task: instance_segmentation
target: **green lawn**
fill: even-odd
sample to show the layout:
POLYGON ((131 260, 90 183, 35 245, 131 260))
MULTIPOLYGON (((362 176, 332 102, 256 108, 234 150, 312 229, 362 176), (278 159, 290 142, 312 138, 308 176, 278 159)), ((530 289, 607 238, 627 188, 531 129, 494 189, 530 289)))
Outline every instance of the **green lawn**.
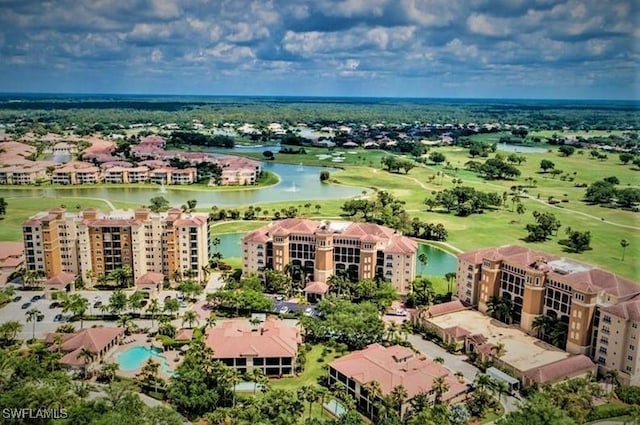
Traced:
MULTIPOLYGON (((314 345, 306 356, 306 362, 304 372, 298 376, 271 380, 271 387, 292 391, 296 391, 304 385, 313 385, 319 387, 318 380, 320 377, 326 374, 325 365, 337 358, 338 354, 331 348, 332 352, 323 357, 322 353, 326 346, 323 344, 314 345), (323 361, 318 361, 323 358, 323 361)), ((319 402, 313 405, 311 412, 312 417, 320 418, 327 414, 323 410, 319 402)), ((306 402, 304 415, 309 415, 309 406, 306 402)))
POLYGON ((267 225, 270 222, 266 221, 223 221, 219 222, 215 222, 211 224, 210 228, 212 235, 217 235, 229 233, 249 232, 263 226, 267 225))
MULTIPOLYGON (((101 209, 104 211, 109 211, 108 205, 103 201, 97 199, 75 198, 4 198, 8 204, 6 217, 0 220, 0 241, 22 241, 22 224, 28 218, 39 212, 63 205, 70 211, 78 211, 87 208, 93 207, 101 209)), ((123 206, 116 203, 117 207, 123 206)))
POLYGON ((271 384, 273 388, 280 388, 295 391, 304 385, 318 385, 318 378, 326 373, 325 366, 339 356, 335 350, 327 347, 323 344, 312 345, 312 349, 306 354, 306 362, 304 372, 298 376, 284 378, 272 380, 271 384), (332 351, 325 356, 321 357, 325 347, 332 351))

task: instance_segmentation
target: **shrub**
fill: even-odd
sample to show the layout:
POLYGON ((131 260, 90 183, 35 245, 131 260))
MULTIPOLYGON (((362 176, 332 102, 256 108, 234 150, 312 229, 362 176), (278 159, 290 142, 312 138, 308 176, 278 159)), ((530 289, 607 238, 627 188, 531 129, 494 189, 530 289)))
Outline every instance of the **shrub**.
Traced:
POLYGON ((615 392, 619 399, 624 402, 630 404, 640 405, 640 386, 628 386, 620 385, 615 388, 615 392))
POLYGON ((627 415, 630 411, 630 407, 625 405, 612 403, 604 404, 603 405, 597 406, 592 409, 587 416, 587 421, 592 421, 616 417, 627 415))

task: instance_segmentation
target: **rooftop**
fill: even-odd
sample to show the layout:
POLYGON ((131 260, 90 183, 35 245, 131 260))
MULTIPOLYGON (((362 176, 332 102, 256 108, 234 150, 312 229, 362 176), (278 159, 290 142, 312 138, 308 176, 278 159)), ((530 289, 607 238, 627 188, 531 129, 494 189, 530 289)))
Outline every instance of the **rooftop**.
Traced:
POLYGON ((595 371, 595 365, 586 355, 578 355, 560 360, 553 363, 530 370, 524 375, 538 384, 553 383, 573 376, 580 373, 585 373, 588 371, 595 371))
POLYGON ((257 356, 262 357, 296 357, 298 349, 298 344, 302 342, 298 327, 279 320, 268 320, 259 325, 254 326, 244 319, 226 320, 219 327, 207 329, 205 345, 213 349, 215 358, 236 358, 257 356))
POLYGON ((541 341, 516 328, 509 327, 477 311, 471 310, 464 310, 441 315, 427 319, 431 323, 443 329, 459 327, 468 331, 470 335, 482 335, 485 343, 491 345, 504 344, 504 354, 499 359, 522 372, 552 363, 559 360, 569 357, 568 353, 541 341))
POLYGON ((428 393, 432 388, 434 379, 438 377, 444 377, 449 386, 449 390, 443 395, 443 400, 448 400, 466 391, 466 384, 459 381, 450 371, 440 364, 422 355, 415 354, 410 348, 397 345, 388 347, 377 344, 372 344, 363 350, 357 351, 337 359, 330 363, 330 367, 355 380, 363 385, 376 380, 380 385, 383 395, 389 394, 398 385, 404 386, 410 399, 421 393, 428 393))

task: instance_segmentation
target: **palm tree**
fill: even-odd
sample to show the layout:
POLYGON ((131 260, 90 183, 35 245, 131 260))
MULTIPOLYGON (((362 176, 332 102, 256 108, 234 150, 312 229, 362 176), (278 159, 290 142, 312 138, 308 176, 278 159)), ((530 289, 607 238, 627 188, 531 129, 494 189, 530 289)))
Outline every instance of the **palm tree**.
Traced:
POLYGON ((263 369, 262 368, 254 367, 251 371, 249 375, 249 379, 253 382, 254 382, 253 391, 254 396, 258 385, 262 388, 263 392, 265 387, 262 384, 265 378, 268 382, 268 378, 265 374, 263 369))
POLYGON ((127 300, 127 304, 131 310, 135 313, 137 313, 140 308, 141 310, 142 306, 142 302, 144 299, 144 293, 141 291, 135 291, 134 293, 129 296, 127 300))
POLYGON ((53 337, 53 341, 55 345, 57 348, 57 352, 60 353, 62 344, 64 340, 64 335, 61 333, 56 333, 53 337))
POLYGON ((298 399, 309 402, 309 419, 311 416, 313 403, 319 400, 320 396, 315 386, 309 385, 303 385, 298 391, 298 399))
POLYGON ((614 389, 615 387, 619 385, 620 381, 619 380, 619 371, 615 369, 611 369, 606 372, 604 376, 605 380, 610 386, 610 391, 614 389))
POLYGON ((26 321, 29 322, 33 322, 33 326, 32 339, 35 340, 35 327, 38 317, 42 314, 41 311, 36 308, 32 308, 26 312, 26 321))
MULTIPOLYGON (((348 397, 347 389, 345 385, 340 382, 335 382, 330 390, 334 393, 333 394, 338 400, 345 401, 348 397)), ((334 412, 334 414, 337 418, 337 411, 338 403, 335 403, 334 412)))
POLYGON ((81 325, 81 330, 83 327, 83 322, 84 316, 86 312, 89 307, 89 301, 85 298, 78 294, 74 294, 70 296, 71 300, 71 304, 70 308, 74 315, 80 319, 81 325))
POLYGON ((465 382, 464 381, 464 375, 462 371, 456 371, 454 374, 454 375, 458 380, 461 383, 465 382))
POLYGON ((407 397, 408 397, 408 393, 406 389, 403 385, 396 385, 392 390, 390 395, 396 408, 398 412, 398 419, 402 420, 402 408, 407 397))
POLYGON ((186 311, 185 311, 182 317, 182 325, 183 327, 186 322, 187 326, 189 329, 193 328, 194 323, 198 324, 199 322, 198 315, 192 310, 188 310, 186 311))
POLYGON ((443 357, 439 356, 438 356, 433 359, 434 363, 437 363, 443 365, 445 361, 443 357))
POLYGON ((363 386, 366 391, 368 400, 369 400, 368 407, 370 410, 370 418, 373 423, 374 411, 374 405, 382 396, 382 387, 378 381, 373 380, 368 382, 363 386))
POLYGON ((96 356, 93 352, 84 347, 83 346, 77 356, 78 359, 82 359, 84 362, 84 379, 87 379, 88 374, 88 370, 89 364, 93 362, 96 356))
POLYGON ((488 375, 484 373, 478 373, 474 380, 474 387, 478 392, 482 392, 486 393, 493 392, 493 379, 488 375))
POLYGON ((505 348, 505 344, 501 342, 497 343, 491 347, 491 351, 494 358, 498 358, 502 357, 505 353, 506 352, 505 348))
POLYGON ((535 317, 532 323, 533 330, 537 331, 537 337, 540 339, 544 339, 551 331, 554 323, 554 319, 546 315, 539 315, 535 317))
POLYGON ((624 261, 625 253, 626 248, 631 244, 625 239, 620 240, 620 244, 622 248, 622 259, 620 260, 624 261))
POLYGON ((423 268, 427 266, 428 262, 428 258, 426 254, 423 252, 419 254, 417 258, 419 262, 423 267, 423 268))
POLYGON ((146 309, 151 315, 151 319, 152 323, 151 326, 153 329, 154 325, 154 321, 157 313, 160 312, 160 307, 157 299, 153 298, 149 303, 146 309))
POLYGON ((453 282, 455 282, 457 276, 456 272, 449 272, 445 274, 445 278, 447 282, 448 293, 452 293, 452 286, 453 282))
POLYGON ((492 383, 493 387, 498 393, 498 401, 501 401, 501 397, 503 393, 507 393, 509 390, 509 386, 505 381, 497 379, 494 379, 492 383))
POLYGON ((131 319, 125 314, 119 317, 116 323, 118 327, 120 327, 124 328, 126 332, 130 332, 130 330, 133 325, 133 323, 131 319))
POLYGON ((553 319, 554 323, 549 336, 551 344, 563 349, 566 342, 567 333, 568 329, 568 324, 558 319, 553 319))
POLYGON ((0 324, 0 335, 2 335, 2 339, 8 342, 12 342, 16 339, 17 335, 23 328, 22 324, 18 321, 14 320, 11 320, 0 324))
POLYGON ((513 314, 514 310, 514 306, 512 300, 503 297, 499 298, 492 295, 487 302, 487 312, 492 316, 497 319, 502 321, 505 323, 510 324, 513 314))
MULTIPOLYGON (((206 328, 212 328, 216 326, 217 322, 217 318, 213 312, 212 311, 206 319, 204 327, 206 331, 206 328)), ((253 320, 253 318, 249 321, 253 320)))
POLYGON ((435 404, 440 404, 442 401, 442 396, 450 389, 449 385, 446 381, 444 376, 439 376, 434 379, 432 385, 432 389, 435 395, 435 404))
POLYGON ((159 363, 156 362, 149 358, 142 368, 137 377, 143 382, 148 384, 151 380, 154 384, 155 393, 157 391, 158 383, 159 363))
POLYGON ((116 375, 116 373, 119 368, 119 367, 118 363, 104 363, 100 371, 100 375, 105 378, 106 378, 108 382, 112 382, 116 375))

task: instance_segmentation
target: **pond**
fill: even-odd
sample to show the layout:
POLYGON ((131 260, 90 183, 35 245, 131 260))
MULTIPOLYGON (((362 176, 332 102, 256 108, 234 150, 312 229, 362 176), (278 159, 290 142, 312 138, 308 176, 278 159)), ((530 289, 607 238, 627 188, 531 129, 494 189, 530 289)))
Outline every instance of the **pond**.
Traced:
POLYGON ((263 163, 263 169, 277 174, 280 178, 280 182, 276 185, 265 188, 252 188, 240 187, 236 190, 212 191, 177 190, 167 185, 164 190, 152 186, 147 188, 118 188, 82 186, 61 189, 47 188, 35 188, 31 190, 19 189, 1 189, 0 193, 4 198, 37 197, 55 198, 60 197, 76 197, 99 198, 142 205, 147 204, 152 197, 163 196, 173 205, 181 205, 192 199, 196 199, 199 207, 210 207, 214 205, 229 207, 244 205, 255 205, 269 202, 288 201, 312 201, 326 199, 348 198, 361 194, 363 189, 356 187, 323 183, 319 182, 319 175, 322 170, 335 171, 337 169, 310 166, 272 163, 263 163))
MULTIPOLYGON (((457 262, 456 257, 440 249, 431 245, 419 243, 418 254, 423 253, 427 255, 428 261, 426 266, 417 261, 417 274, 434 275, 442 276, 450 272, 455 272, 457 268, 457 262)), ((217 249, 222 253, 224 258, 238 258, 242 256, 242 252, 241 239, 244 233, 230 233, 226 234, 214 235, 220 239, 220 243, 217 249)))
POLYGON ((501 143, 497 143, 497 150, 509 152, 520 153, 546 153, 547 149, 542 147, 522 146, 524 145, 501 143))

